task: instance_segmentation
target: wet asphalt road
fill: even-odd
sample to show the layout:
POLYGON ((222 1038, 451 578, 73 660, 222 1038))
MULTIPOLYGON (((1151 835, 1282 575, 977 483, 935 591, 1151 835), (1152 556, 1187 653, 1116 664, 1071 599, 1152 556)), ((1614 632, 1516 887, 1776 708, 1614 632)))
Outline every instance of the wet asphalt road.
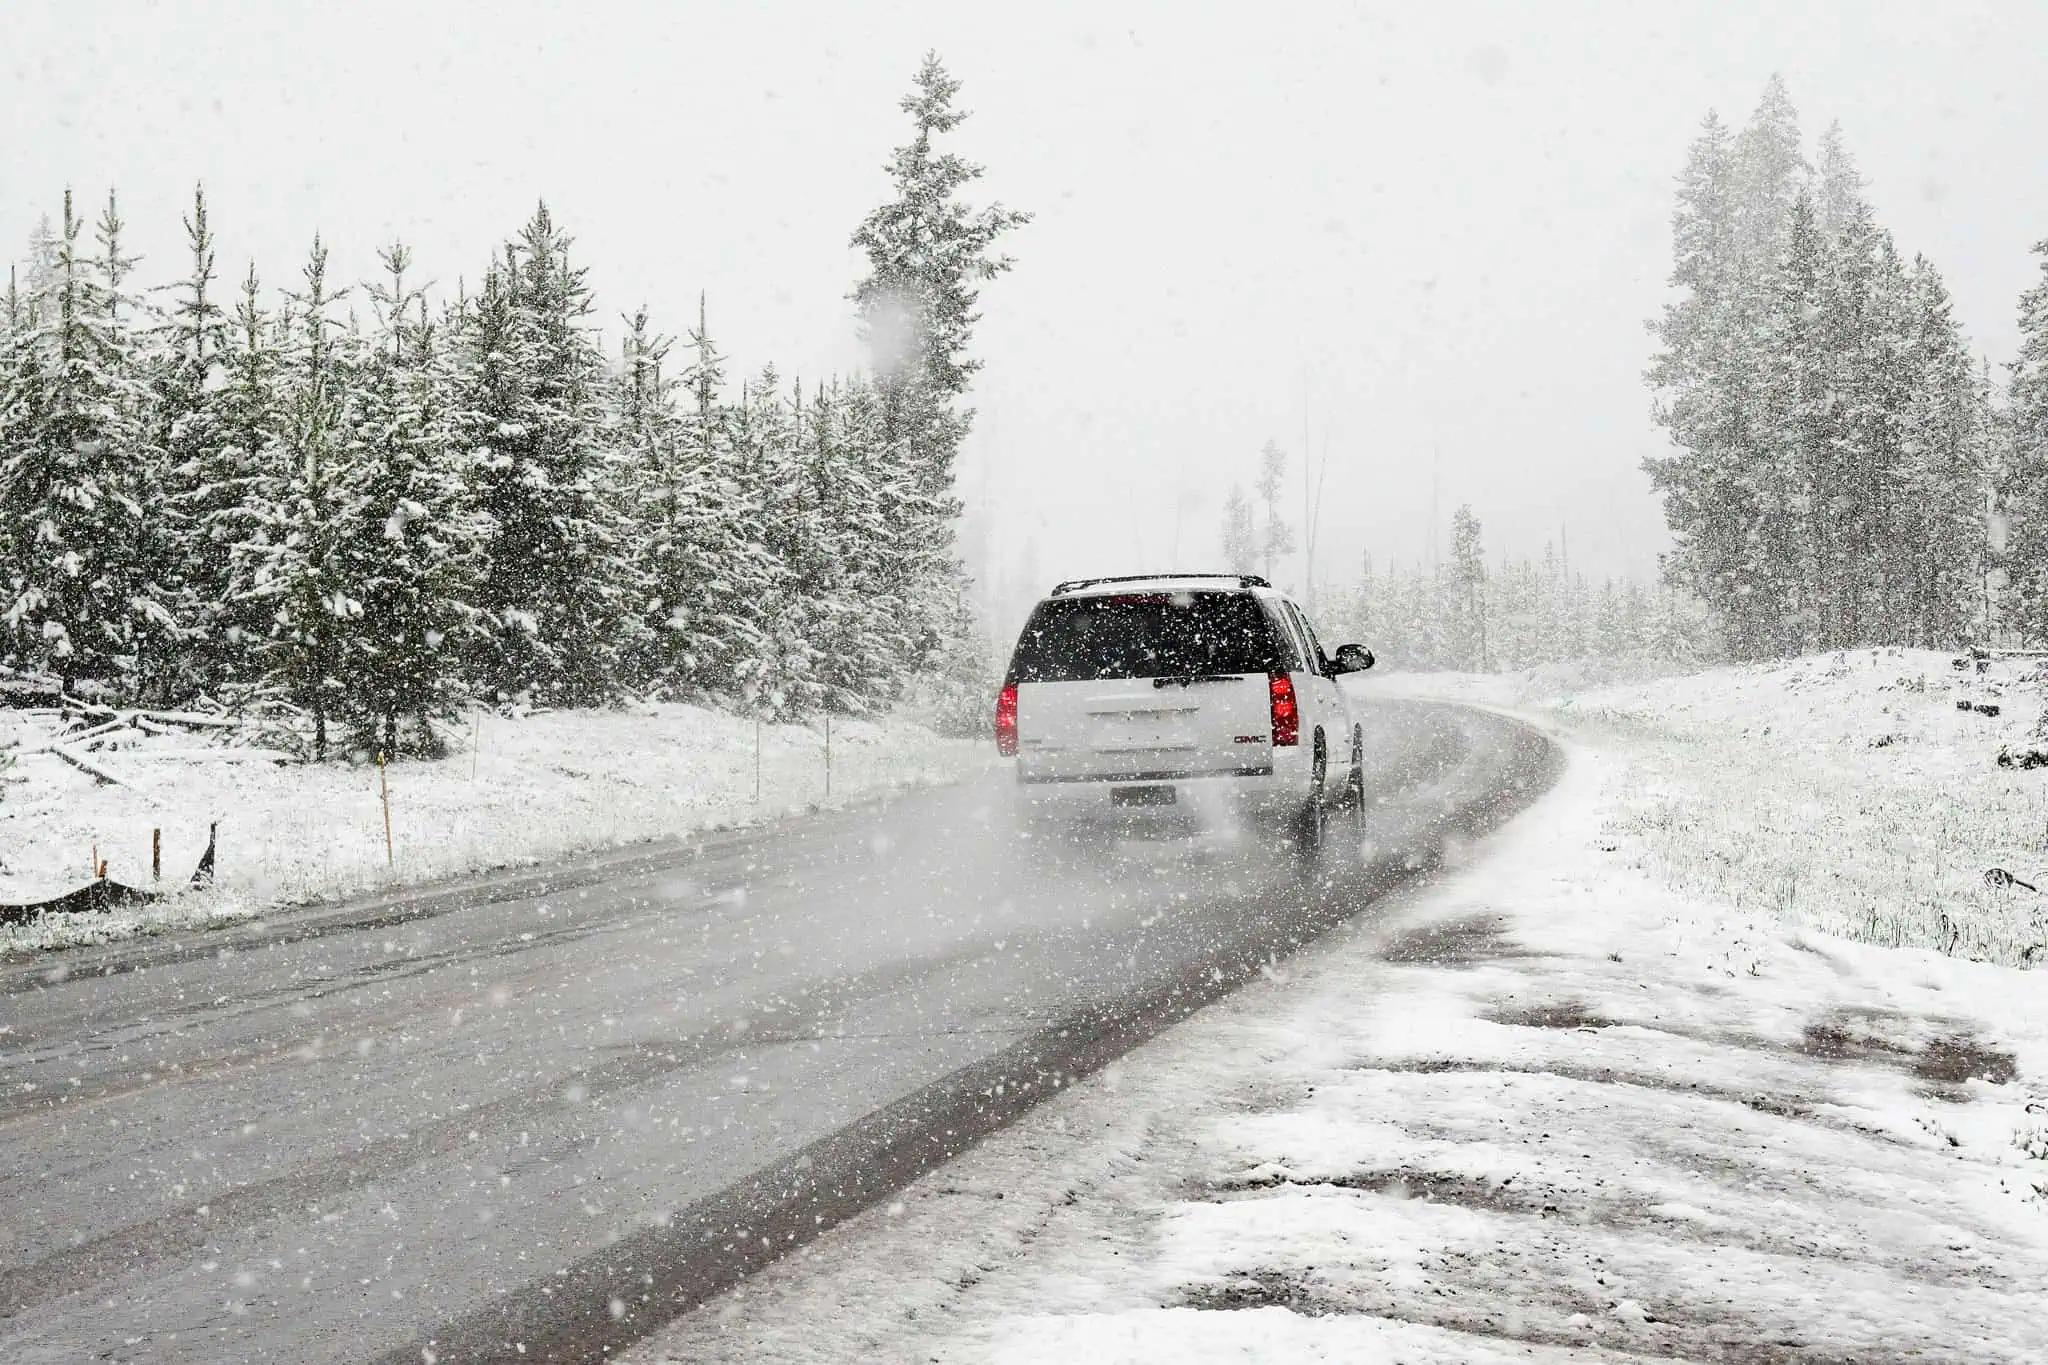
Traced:
POLYGON ((1436 863, 1445 842, 1498 824, 1547 786, 1559 758, 1547 741, 1513 722, 1463 708, 1385 701, 1367 709, 1371 804, 1313 880, 1260 838, 1144 841, 1051 850, 1010 836, 999 778, 827 815, 241 927, 0 966, 0 1361, 598 1360, 914 1177, 1436 863))

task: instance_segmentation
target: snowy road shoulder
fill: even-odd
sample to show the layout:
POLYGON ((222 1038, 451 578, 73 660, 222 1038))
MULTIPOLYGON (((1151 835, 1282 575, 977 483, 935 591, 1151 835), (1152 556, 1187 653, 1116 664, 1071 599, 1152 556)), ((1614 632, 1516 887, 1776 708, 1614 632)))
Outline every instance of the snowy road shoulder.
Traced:
POLYGON ((161 832, 163 866, 173 886, 198 861, 213 822, 219 822, 220 875, 214 888, 108 914, 59 915, 0 930, 0 957, 249 920, 277 907, 328 901, 762 820, 970 776, 994 762, 985 740, 946 738, 904 719, 840 720, 825 728, 769 724, 701 706, 663 703, 613 709, 474 716, 463 748, 442 759, 401 762, 381 772, 369 762, 143 764, 147 749, 103 756, 129 784, 107 786, 45 754, 23 762, 25 777, 0 800, 0 901, 37 901, 78 886, 95 860, 117 881, 150 887, 153 831, 161 832))
POLYGON ((1618 858, 1610 823, 1633 774, 1628 753, 1579 746, 1560 789, 1453 874, 1357 922, 951 1164, 649 1342, 640 1360, 891 1358, 1002 1360, 1744 1358, 2026 1360, 2048 1353, 2048 1323, 2033 1310, 2048 1264, 2048 1033, 2028 974, 1925 952, 1856 945, 1670 891, 1618 858))

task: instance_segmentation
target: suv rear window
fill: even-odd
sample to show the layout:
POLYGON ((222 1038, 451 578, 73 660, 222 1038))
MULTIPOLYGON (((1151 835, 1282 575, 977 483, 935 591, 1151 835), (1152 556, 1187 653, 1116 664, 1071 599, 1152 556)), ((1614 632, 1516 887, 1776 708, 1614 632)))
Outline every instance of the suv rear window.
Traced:
POLYGON ((1037 607, 1024 629, 1011 663, 1010 678, 1017 682, 1049 682, 1265 672, 1279 664, 1280 655, 1269 620, 1253 596, 1243 593, 1197 592, 1193 593, 1139 593, 1047 599, 1037 607))

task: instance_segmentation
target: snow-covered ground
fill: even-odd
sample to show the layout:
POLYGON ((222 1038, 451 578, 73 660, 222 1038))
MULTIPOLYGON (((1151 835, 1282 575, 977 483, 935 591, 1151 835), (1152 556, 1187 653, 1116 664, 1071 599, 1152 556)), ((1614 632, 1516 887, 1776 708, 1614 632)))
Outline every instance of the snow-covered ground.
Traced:
MULTIPOLYGON (((363 762, 297 765, 146 758, 135 752, 94 753, 92 758, 128 785, 104 785, 49 754, 22 756, 0 799, 0 904, 39 900, 85 883, 95 852, 115 881, 150 887, 151 830, 161 829, 165 886, 188 877, 205 847, 210 822, 220 821, 216 889, 112 914, 53 916, 24 927, 0 927, 0 954, 246 918, 274 905, 336 896, 757 819, 964 775, 992 762, 992 744, 944 738, 904 720, 834 722, 828 797, 823 727, 762 726, 759 800, 756 796, 756 727, 751 720, 687 704, 618 709, 472 717, 452 757, 396 763, 387 770, 393 854, 387 859, 378 769, 363 762)), ((1 711, 26 755, 44 734, 1 711)), ((194 750, 191 736, 169 735, 143 742, 158 749, 194 750)))
POLYGON ((2007 677, 2000 717, 1955 711, 1946 656, 1884 652, 1603 689, 1533 709, 1571 755, 1560 789, 1450 872, 1358 920, 921 1181, 644 1344, 640 1361, 890 1359, 1006 1361, 1743 1359, 2039 1361, 2048 1355, 2048 1020, 2036 975, 2001 962, 2026 931, 2013 892, 1982 899, 1981 861, 1995 855, 2028 881, 2027 841, 1997 845, 2001 803, 2027 799, 2038 823, 2043 775, 1996 769, 1992 754, 2031 726, 2030 684, 2007 677), (1971 925, 1952 956, 1913 944, 1914 906, 1948 890, 1951 922, 1971 925), (1767 878, 1787 865, 1803 870, 1789 894, 1767 878))
POLYGON ((1953 667, 1955 655, 1920 650, 1882 649, 1822 655, 1782 664, 1722 668, 1684 677, 1574 690, 1555 674, 1391 677, 1395 690, 1522 707, 1625 746, 1634 759, 1613 815, 1628 858, 1676 886, 1862 941, 1928 947, 2013 965, 2048 957, 2048 899, 2019 887, 1987 883, 1986 873, 1998 868, 2033 886, 2048 887, 2048 769, 2000 767, 1998 753, 2028 751, 2048 700, 2048 673, 2038 661, 1993 661, 1985 672, 1953 667))

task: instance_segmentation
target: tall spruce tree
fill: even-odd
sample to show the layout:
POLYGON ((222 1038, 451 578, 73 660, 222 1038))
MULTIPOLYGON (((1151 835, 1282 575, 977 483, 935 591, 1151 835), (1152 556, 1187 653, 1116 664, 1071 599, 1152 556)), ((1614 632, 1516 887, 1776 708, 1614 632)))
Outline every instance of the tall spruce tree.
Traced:
POLYGON ((799 472, 796 417, 772 366, 743 385, 733 429, 737 476, 769 567, 752 610, 754 646, 733 670, 741 700, 752 713, 771 718, 799 718, 815 713, 824 698, 824 684, 818 675, 821 653, 814 638, 815 604, 804 595, 799 582, 808 531, 806 501, 799 472))
MULTIPOLYGON (((982 363, 969 352, 981 286, 1013 266, 995 245, 1005 234, 1028 222, 1031 215, 995 203, 976 209, 961 197, 984 169, 937 144, 969 116, 954 104, 961 86, 929 52, 901 106, 914 125, 911 140, 896 149, 887 163, 893 194, 861 222, 851 241, 867 255, 869 271, 852 292, 873 371, 881 441, 897 449, 916 477, 920 520, 898 532, 941 547, 923 584, 907 585, 902 606, 922 619, 909 634, 920 657, 915 660, 918 685, 955 698, 983 690, 990 670, 980 651, 959 637, 968 593, 953 546, 960 506, 954 495, 954 469, 973 414, 958 405, 982 363)), ((935 694, 927 704, 944 705, 935 694)))
POLYGON ((172 303, 156 332, 152 370, 152 445, 163 454, 160 552, 179 617, 188 634, 179 664, 184 690, 208 688, 217 672, 210 666, 216 617, 229 593, 230 543, 208 534, 217 517, 240 507, 245 490, 238 479, 221 469, 222 433, 216 387, 228 341, 228 317, 214 297, 215 249, 203 188, 195 188, 192 208, 184 219, 190 262, 185 278, 174 287, 172 303))
POLYGON ((612 390, 616 410, 612 427, 627 465, 633 515, 630 540, 634 582, 644 626, 641 648, 627 665, 636 684, 658 695, 677 696, 687 642, 687 605, 695 565, 688 562, 687 543, 681 533, 684 501, 689 490, 681 425, 674 403, 678 383, 664 368, 673 342, 654 333, 648 311, 644 306, 627 318, 621 349, 621 366, 612 390))
POLYGON ((2048 238, 2032 247, 2041 271, 2035 283, 2019 297, 2018 308, 2020 347, 2009 367, 2005 436, 2007 448, 2001 481, 2001 498, 2011 523, 2003 563, 2010 589, 2012 622, 2032 641, 2048 640, 2048 238))
POLYGON ((1490 667, 1487 634, 1487 574, 1481 537, 1482 527, 1469 505, 1459 505, 1453 517, 1449 576, 1452 595, 1449 619, 1452 649, 1459 668, 1483 671, 1490 667))
POLYGON ((352 361, 358 357, 334 308, 347 291, 332 290, 327 279, 328 249, 316 234, 302 273, 302 288, 289 292, 282 330, 285 340, 277 375, 278 465, 268 470, 260 505, 262 551, 251 595, 272 613, 263 653, 265 685, 302 711, 309 723, 312 755, 325 758, 333 740, 332 724, 345 711, 352 660, 346 657, 350 620, 361 613, 361 601, 351 595, 340 544, 358 493, 356 451, 345 438, 352 361))
POLYGON ((1746 459, 1750 418, 1746 400, 1754 360, 1736 248, 1736 174, 1730 136, 1711 112, 1688 153, 1673 220, 1674 264, 1671 282, 1680 292, 1651 326, 1663 346, 1647 376, 1658 397, 1654 414, 1670 434, 1676 453, 1647 458, 1644 466, 1665 502, 1666 518, 1677 544, 1670 571, 1737 624, 1734 633, 1740 651, 1751 655, 1768 649, 1755 624, 1750 546, 1758 511, 1746 459))
POLYGON ((268 644, 276 616, 270 569, 288 534, 283 514, 292 467, 281 389, 285 322, 262 307, 259 277, 252 262, 244 276, 221 357, 222 384, 204 398, 209 440, 194 443, 180 472, 178 511, 185 537, 183 574, 193 634, 190 672, 198 691, 236 707, 255 697, 267 667, 268 644))
POLYGON ((606 373, 588 322, 592 307, 584 270, 569 263, 569 242, 543 203, 487 277, 471 333, 467 391, 463 401, 473 504, 488 520, 482 544, 476 604, 481 614, 473 670, 484 691, 504 699, 527 697, 550 704, 591 705, 616 697, 640 630, 622 539, 621 465, 607 434, 606 373))
POLYGON ((1258 556, 1263 574, 1270 579, 1275 575, 1277 560, 1294 549, 1293 531, 1279 513, 1279 501, 1285 474, 1285 455, 1275 441, 1269 439, 1260 450, 1258 474, 1253 487, 1265 509, 1265 526, 1260 535, 1258 556))
POLYGON ((979 285, 1012 268, 1012 259, 993 250, 1002 235, 1030 221, 1030 215, 994 204, 975 210, 960 194, 984 173, 983 168, 935 145, 969 116, 953 104, 962 84, 947 73, 935 53, 928 53, 901 108, 912 117, 914 137, 895 151, 887 165, 894 196, 863 219, 851 242, 867 255, 870 271, 854 290, 864 339, 869 346, 885 435, 912 448, 927 495, 944 496, 952 492, 953 466, 972 414, 953 409, 982 363, 969 354, 979 285))
POLYGON ((1911 316, 1906 363, 1915 381, 1908 397, 1894 545, 1902 601, 1895 636, 1925 648, 1982 635, 1988 624, 1983 619, 1981 588, 1987 567, 1986 516, 1992 475, 1989 388, 1961 338, 1946 287, 1932 264, 1916 257, 1909 278, 1911 316))
POLYGON ((705 299, 700 293, 698 325, 688 333, 690 360, 682 376, 682 388, 691 397, 680 422, 684 491, 675 504, 680 520, 674 531, 677 581, 675 599, 667 604, 662 626, 681 642, 679 682, 689 695, 728 698, 735 693, 738 666, 760 646, 762 633, 759 606, 775 574, 775 563, 760 540, 761 510, 758 494, 742 467, 744 452, 735 435, 735 411, 723 401, 724 359, 710 333, 705 299))
POLYGON ((67 191, 49 269, 29 307, 31 321, 13 335, 0 403, 0 517, 9 529, 5 619, 17 664, 52 672, 68 690, 91 684, 116 697, 135 697, 151 680, 151 661, 176 624, 156 580, 156 564, 146 558, 149 478, 155 464, 145 425, 147 397, 131 326, 138 305, 121 289, 130 263, 119 248, 119 219, 111 206, 101 225, 100 256, 84 250, 84 226, 67 191))
POLYGON ((388 754, 439 752, 442 747, 431 722, 453 713, 461 698, 457 651, 473 616, 464 557, 476 530, 446 439, 450 428, 441 409, 450 385, 437 333, 428 319, 424 295, 407 277, 413 261, 408 247, 396 242, 378 253, 387 278, 370 290, 380 322, 379 334, 358 361, 344 422, 354 480, 337 538, 340 582, 356 608, 346 619, 349 686, 343 703, 356 747, 388 754))
POLYGON ((749 622, 750 606, 767 575, 767 555, 749 536, 744 503, 734 476, 727 421, 718 397, 721 363, 704 321, 701 299, 699 324, 689 337, 691 362, 673 377, 667 365, 671 342, 654 334, 645 308, 628 319, 620 376, 615 386, 616 428, 632 493, 634 580, 641 605, 640 650, 631 668, 638 685, 667 698, 716 696, 730 688, 727 670, 752 654, 760 638, 749 622))

